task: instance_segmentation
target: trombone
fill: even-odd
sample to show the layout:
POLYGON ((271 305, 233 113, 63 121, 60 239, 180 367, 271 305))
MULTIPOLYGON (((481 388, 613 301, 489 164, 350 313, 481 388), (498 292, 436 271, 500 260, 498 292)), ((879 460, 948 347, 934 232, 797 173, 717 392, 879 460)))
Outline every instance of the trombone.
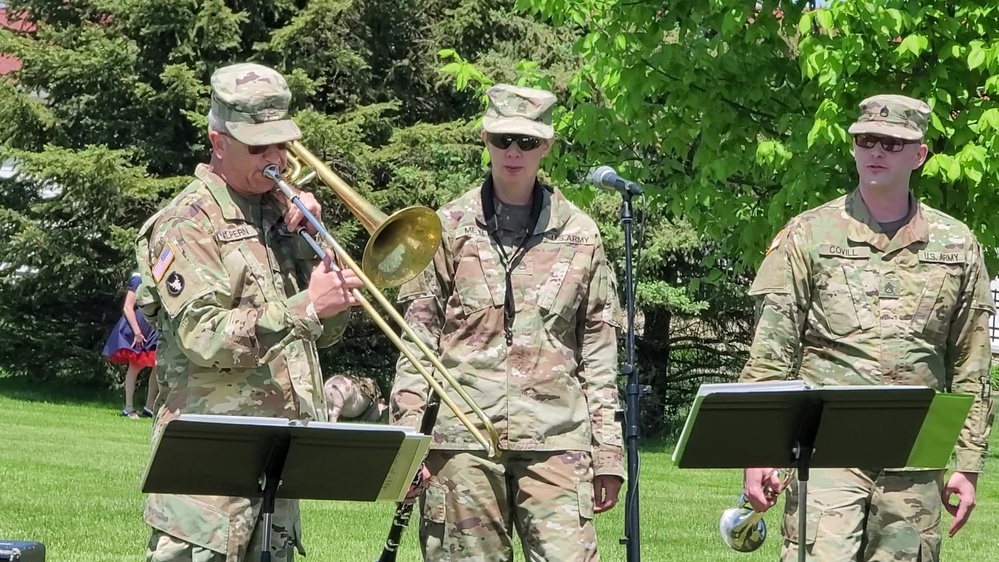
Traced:
MULTIPOLYGON (((485 450, 490 459, 499 456, 499 438, 496 429, 482 410, 466 393, 447 369, 411 328, 378 288, 399 286, 421 273, 433 258, 440 244, 442 226, 436 212, 426 207, 408 207, 389 216, 377 209, 353 190, 327 166, 298 141, 291 141, 288 146, 289 171, 286 178, 274 164, 268 166, 262 171, 294 205, 298 207, 341 263, 355 272, 364 286, 388 315, 411 339, 425 357, 451 386, 479 419, 488 434, 488 439, 458 407, 440 384, 394 331, 370 301, 358 289, 354 289, 353 295, 371 318, 405 356, 485 450), (307 209, 298 197, 298 189, 317 175, 359 220, 371 235, 362 256, 362 268, 358 266, 339 243, 307 209), (303 176, 304 164, 312 170, 303 176)), ((323 260, 327 253, 302 226, 298 231, 323 260)), ((330 268, 338 270, 338 266, 332 262, 330 268)))
MULTIPOLYGON (((754 511, 744 493, 740 495, 737 505, 724 511, 720 520, 720 531, 723 542, 729 547, 739 552, 751 552, 757 550, 764 542, 767 536, 767 529, 763 513, 754 511)), ((779 478, 784 473, 780 481, 780 491, 786 490, 795 473, 795 469, 776 469, 779 478)))

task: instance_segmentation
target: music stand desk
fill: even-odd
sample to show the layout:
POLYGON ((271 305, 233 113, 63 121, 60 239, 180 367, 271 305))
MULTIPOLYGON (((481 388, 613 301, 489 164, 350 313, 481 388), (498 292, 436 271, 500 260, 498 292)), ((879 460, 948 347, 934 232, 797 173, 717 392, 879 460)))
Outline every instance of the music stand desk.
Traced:
POLYGON ((183 414, 166 424, 154 441, 152 456, 143 476, 141 488, 143 493, 181 494, 264 498, 261 510, 265 526, 262 560, 270 560, 270 523, 276 498, 375 502, 403 500, 430 444, 430 438, 407 427, 355 423, 304 422, 282 418, 183 414))
POLYGON ((673 463, 680 468, 732 468, 765 467, 796 469, 801 498, 799 502, 799 560, 804 560, 808 477, 810 468, 945 468, 974 398, 970 395, 940 394, 926 386, 840 386, 808 387, 800 381, 705 384, 698 391, 673 456, 673 463))

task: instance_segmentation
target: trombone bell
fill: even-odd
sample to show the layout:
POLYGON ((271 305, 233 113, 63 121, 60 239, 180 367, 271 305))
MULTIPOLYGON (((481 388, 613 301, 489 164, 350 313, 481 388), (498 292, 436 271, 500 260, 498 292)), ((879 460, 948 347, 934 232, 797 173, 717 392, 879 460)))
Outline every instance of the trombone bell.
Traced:
POLYGON ((756 550, 765 542, 767 535, 767 528, 762 514, 754 511, 743 493, 737 506, 728 509, 723 512, 720 522, 720 532, 723 542, 732 549, 739 552, 751 552, 756 550))
POLYGON ((326 165, 297 141, 292 141, 288 147, 288 169, 285 178, 291 184, 301 186, 303 170, 308 167, 324 184, 328 186, 369 233, 369 239, 362 254, 361 268, 376 287, 383 288, 398 287, 421 273, 432 260, 440 245, 442 226, 440 219, 432 209, 416 206, 405 208, 388 216, 353 190, 326 165))
MULTIPOLYGON (((757 550, 765 541, 767 537, 767 529, 763 513, 754 511, 744 492, 740 496, 737 505, 724 511, 720 519, 719 528, 722 540, 730 548, 739 552, 751 552, 757 550)), ((777 494, 786 490, 795 474, 795 470, 777 469, 777 474, 780 480, 780 490, 777 494)))
POLYGON ((382 288, 398 286, 420 274, 433 259, 440 244, 441 223, 437 214, 429 208, 415 206, 403 209, 382 220, 374 230, 369 230, 370 238, 364 249, 361 262, 362 268, 375 285, 382 288))

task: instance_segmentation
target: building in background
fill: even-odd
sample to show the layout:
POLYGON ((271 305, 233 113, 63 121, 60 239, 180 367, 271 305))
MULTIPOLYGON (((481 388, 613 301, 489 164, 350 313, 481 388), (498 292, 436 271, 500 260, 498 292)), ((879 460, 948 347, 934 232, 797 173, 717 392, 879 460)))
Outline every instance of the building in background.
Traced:
MULTIPOLYGON (((29 33, 34 30, 34 26, 29 22, 10 16, 5 2, 0 2, 0 26, 16 32, 25 32, 29 33)), ((8 74, 21 68, 21 61, 15 57, 8 55, 0 54, 0 76, 8 74)))

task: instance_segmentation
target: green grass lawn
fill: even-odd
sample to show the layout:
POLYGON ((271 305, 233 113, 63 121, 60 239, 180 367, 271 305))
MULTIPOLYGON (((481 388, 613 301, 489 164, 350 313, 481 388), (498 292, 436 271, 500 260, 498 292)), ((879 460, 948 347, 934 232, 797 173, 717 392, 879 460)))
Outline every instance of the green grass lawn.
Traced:
MULTIPOLYGON (((143 498, 138 483, 147 459, 150 421, 118 417, 121 404, 105 395, 80 396, 77 392, 55 393, 0 379, 0 540, 32 540, 46 543, 50 562, 112 562, 140 560, 149 534, 142 521, 143 498)), ((776 509, 766 516, 772 534, 763 548, 752 554, 734 553, 721 544, 717 528, 720 513, 736 500, 741 484, 740 471, 681 471, 670 466, 670 450, 663 446, 644 447, 641 457, 641 503, 642 559, 650 561, 776 561, 780 540, 776 509)), ((364 562, 377 558, 392 518, 393 504, 340 503, 305 501, 303 519, 308 560, 364 562)), ((950 562, 999 559, 999 479, 994 475, 999 465, 994 453, 980 487, 978 506, 970 523, 955 539, 944 539, 943 560, 950 562)), ((617 541, 623 534, 623 503, 609 513, 598 515, 597 523, 603 561, 624 561, 626 551, 617 541)), ((413 527, 406 531, 400 561, 420 560, 413 527)), ((191 459, 202 463, 211 459, 191 459)))

